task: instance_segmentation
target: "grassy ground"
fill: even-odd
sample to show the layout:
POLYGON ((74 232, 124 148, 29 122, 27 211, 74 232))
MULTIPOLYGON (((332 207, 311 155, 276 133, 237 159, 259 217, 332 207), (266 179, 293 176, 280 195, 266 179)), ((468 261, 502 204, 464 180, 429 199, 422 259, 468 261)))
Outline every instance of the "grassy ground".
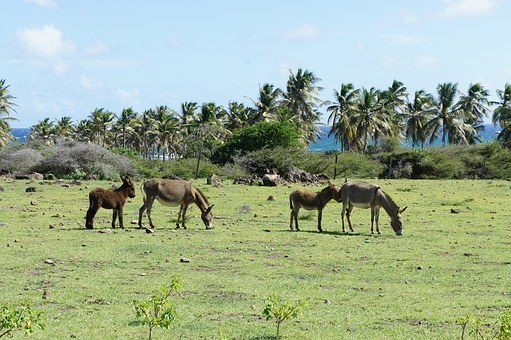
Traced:
MULTIPOLYGON (((142 201, 140 193, 125 206, 125 230, 115 229, 110 233, 99 232, 110 227, 111 210, 100 210, 95 220, 95 230, 84 230, 84 218, 88 203, 87 192, 94 187, 111 187, 111 182, 91 182, 63 187, 52 183, 0 182, 0 258, 4 259, 0 271, 0 298, 5 303, 30 299, 36 308, 44 311, 46 330, 36 332, 37 339, 77 338, 82 339, 139 339, 147 336, 147 328, 131 324, 136 317, 130 302, 146 298, 174 275, 179 275, 184 285, 181 296, 172 297, 180 316, 171 330, 155 329, 154 338, 213 339, 269 339, 275 335, 275 324, 261 317, 266 297, 273 293, 292 300, 310 298, 310 308, 296 319, 282 323, 281 336, 291 339, 453 339, 461 336, 461 328, 455 321, 468 314, 480 315, 492 323, 505 310, 511 308, 510 286, 511 262, 509 255, 511 240, 511 183, 503 181, 443 181, 375 180, 398 204, 409 207, 404 214, 404 236, 395 236, 383 209, 380 218, 382 236, 370 235, 370 211, 355 209, 352 218, 356 233, 340 234, 340 204, 332 201, 323 213, 323 233, 317 233, 316 213, 300 211, 300 232, 290 231, 288 194, 299 185, 272 188, 239 186, 226 183, 220 188, 209 186, 202 180, 196 182, 215 206, 213 210, 215 230, 205 230, 195 205, 188 210, 188 230, 173 230, 178 210, 155 203, 152 215, 157 229, 151 235, 129 223, 137 218, 142 201), (35 186, 39 192, 25 193, 28 186, 35 186), (189 263, 180 262, 181 257, 189 259, 189 263), (460 209, 459 213, 451 213, 452 208, 460 209), (271 194, 276 200, 266 200, 271 194), (50 258, 54 264, 45 263, 50 258)), ((315 192, 322 187, 308 187, 315 192)))

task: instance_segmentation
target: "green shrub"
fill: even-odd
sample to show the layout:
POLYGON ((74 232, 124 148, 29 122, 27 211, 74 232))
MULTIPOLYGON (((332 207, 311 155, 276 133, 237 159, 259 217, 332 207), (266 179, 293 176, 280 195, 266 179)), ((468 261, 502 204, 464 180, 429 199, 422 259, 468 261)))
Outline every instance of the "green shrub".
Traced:
POLYGON ((212 158, 216 163, 224 164, 232 160, 233 155, 241 155, 258 150, 271 150, 280 147, 284 147, 299 146, 300 134, 295 125, 287 121, 276 121, 268 122, 262 121, 253 125, 237 130, 231 135, 227 139, 223 145, 219 148, 212 158))
POLYGON ((14 332, 21 329, 26 335, 33 333, 36 328, 42 329, 46 328, 41 321, 43 317, 43 313, 33 309, 31 303, 28 301, 18 305, 5 305, 0 307, 0 338, 5 336, 12 337, 14 332))

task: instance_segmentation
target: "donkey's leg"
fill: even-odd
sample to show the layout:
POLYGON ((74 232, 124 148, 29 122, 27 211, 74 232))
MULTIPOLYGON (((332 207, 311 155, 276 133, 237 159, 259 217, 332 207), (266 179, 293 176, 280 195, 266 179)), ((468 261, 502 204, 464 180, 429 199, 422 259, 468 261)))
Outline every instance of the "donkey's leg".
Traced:
POLYGON ((115 228, 115 222, 119 214, 119 213, 118 209, 115 209, 114 207, 113 212, 112 222, 111 224, 112 228, 115 228))
POLYGON ((320 209, 322 208, 318 209, 318 228, 319 232, 322 232, 321 222, 322 220, 322 209, 320 209))
POLYGON ((180 227, 180 222, 182 218, 183 207, 183 203, 182 205, 181 203, 179 213, 178 212, 178 217, 176 225, 176 229, 179 229, 180 227))
POLYGON ((289 225, 291 230, 293 230, 293 223, 294 213, 294 209, 292 209, 290 213, 290 225, 289 225))
POLYGON ((300 231, 298 223, 298 218, 299 208, 296 208, 296 210, 294 210, 294 217, 295 227, 296 231, 300 231))
POLYGON ((91 204, 87 212, 86 217, 86 228, 89 229, 93 229, 93 221, 96 214, 99 209, 99 206, 94 205, 96 204, 91 204))
POLYGON ((148 210, 148 218, 150 222, 151 225, 152 223, 150 219, 149 208, 150 205, 152 208, 152 205, 154 201, 154 199, 146 198, 144 198, 144 202, 142 206, 140 207, 139 212, 139 217, 138 222, 139 228, 143 228, 142 223, 142 218, 145 211, 148 210))
POLYGON ((377 210, 373 207, 370 208, 371 212, 371 233, 374 234, 374 221, 376 212, 374 211, 377 210))
POLYGON ((376 229, 378 234, 381 234, 379 227, 379 216, 380 208, 376 208, 375 211, 375 217, 376 229))
POLYGON ((154 229, 156 228, 152 221, 151 214, 152 209, 154 201, 154 198, 150 199, 148 198, 146 201, 145 206, 147 210, 147 215, 149 222, 150 227, 154 229))
POLYGON ((121 229, 124 229, 123 218, 123 207, 120 207, 119 211, 118 212, 119 225, 121 229))
POLYGON ((183 229, 187 229, 185 224, 186 218, 186 214, 188 206, 188 204, 184 204, 183 206, 182 219, 182 225, 183 229))
POLYGON ((347 205, 344 201, 343 204, 341 215, 342 227, 342 232, 345 233, 346 233, 345 228, 344 219, 346 212, 346 207, 347 205))
POLYGON ((347 219, 349 228, 351 232, 355 232, 354 231, 352 227, 351 216, 352 211, 354 206, 349 201, 346 215, 347 219))

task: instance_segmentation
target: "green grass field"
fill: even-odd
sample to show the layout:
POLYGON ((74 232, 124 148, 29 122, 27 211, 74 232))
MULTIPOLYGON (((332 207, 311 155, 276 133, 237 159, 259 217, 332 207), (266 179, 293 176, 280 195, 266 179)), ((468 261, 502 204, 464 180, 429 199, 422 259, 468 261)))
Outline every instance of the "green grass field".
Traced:
MULTIPOLYGON (((133 325, 136 319, 131 303, 147 297, 174 275, 179 275, 184 286, 181 296, 172 297, 179 315, 172 329, 155 329, 154 339, 272 339, 275 334, 275 323, 262 317, 266 297, 273 293, 292 300, 309 298, 309 308, 298 318, 282 323, 281 336, 291 339, 457 339, 462 333, 456 320, 468 314, 479 315, 492 323, 506 310, 511 308, 511 182, 462 180, 456 181, 375 180, 400 206, 409 206, 403 216, 403 237, 395 236, 383 208, 380 217, 381 236, 370 235, 370 210, 355 209, 352 217, 355 233, 341 234, 340 203, 331 201, 323 213, 323 233, 316 232, 316 212, 300 211, 300 233, 289 230, 289 193, 300 185, 267 188, 234 185, 227 181, 219 188, 206 185, 204 180, 195 181, 214 205, 214 230, 205 230, 197 206, 189 206, 187 230, 174 230, 178 210, 155 203, 152 214, 157 230, 149 234, 129 222, 137 220, 142 199, 137 182, 137 196, 125 205, 125 230, 113 229, 113 233, 99 232, 110 227, 112 210, 100 210, 95 219, 95 230, 84 230, 89 190, 95 187, 111 187, 111 182, 90 182, 64 187, 49 182, 42 184, 23 181, 0 181, 0 256, 3 261, 0 271, 0 297, 4 303, 16 303, 29 298, 36 309, 44 310, 46 330, 37 330, 33 337, 39 339, 142 339, 147 337, 147 328, 133 325), (25 193, 28 186, 35 186, 39 192, 25 193), (180 262, 181 257, 189 259, 189 263, 180 262), (451 213, 452 208, 460 209, 459 213, 451 213), (276 200, 266 200, 271 194, 276 200)), ((321 187, 306 187, 313 192, 321 187)))

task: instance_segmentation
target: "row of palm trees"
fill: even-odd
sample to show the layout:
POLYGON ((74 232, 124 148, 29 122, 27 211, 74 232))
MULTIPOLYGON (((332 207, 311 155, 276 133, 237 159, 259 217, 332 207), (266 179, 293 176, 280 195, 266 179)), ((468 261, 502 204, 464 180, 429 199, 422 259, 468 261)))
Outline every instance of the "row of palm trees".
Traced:
MULTIPOLYGON (((443 144, 472 144, 479 141, 478 133, 483 127, 483 121, 493 110, 492 117, 494 124, 500 124, 502 130, 496 138, 506 146, 511 146, 511 84, 506 84, 504 90, 497 90, 498 101, 490 101, 490 92, 479 83, 471 84, 466 93, 459 91, 457 83, 443 83, 438 85, 434 95, 422 90, 415 91, 411 100, 405 86, 396 79, 387 89, 363 88, 356 89, 352 83, 342 84, 339 89, 333 91, 333 101, 322 101, 318 95, 323 88, 317 85, 321 80, 310 71, 298 69, 296 73, 291 72, 284 90, 267 83, 259 87, 258 99, 252 101, 253 107, 233 100, 225 107, 211 103, 183 102, 178 112, 164 105, 138 113, 131 108, 125 108, 118 115, 101 107, 94 109, 88 118, 74 124, 69 116, 52 122, 48 117, 32 127, 29 138, 43 141, 48 144, 56 143, 62 137, 100 144, 106 147, 121 147, 136 150, 146 159, 158 154, 164 159, 192 155, 204 155, 234 131, 261 121, 292 121, 300 129, 304 145, 316 141, 319 135, 320 107, 326 107, 331 134, 338 141, 341 149, 365 153, 369 145, 383 145, 392 139, 407 140, 414 146, 423 147, 439 137, 443 144)), ((0 132, 0 143, 8 137, 8 123, 15 106, 3 79, 0 83, 0 115, 0 132)))
POLYGON ((498 102, 489 101, 490 93, 479 83, 471 84, 466 93, 461 93, 456 83, 441 83, 436 87, 436 96, 421 90, 414 92, 413 98, 409 101, 407 90, 400 81, 394 81, 388 89, 382 91, 372 88, 355 89, 352 84, 342 84, 339 90, 334 91, 335 101, 328 105, 327 110, 330 114, 328 120, 332 125, 331 133, 339 142, 343 150, 365 151, 370 140, 376 145, 385 143, 388 139, 397 138, 411 142, 412 146, 422 146, 432 143, 436 138, 441 138, 442 145, 451 144, 473 144, 481 141, 479 133, 484 127, 482 122, 489 115, 491 106, 496 106, 492 116, 494 124, 500 124, 502 131, 496 138, 508 146, 510 140, 505 134, 510 134, 511 110, 511 85, 507 83, 504 90, 497 90, 498 102))

